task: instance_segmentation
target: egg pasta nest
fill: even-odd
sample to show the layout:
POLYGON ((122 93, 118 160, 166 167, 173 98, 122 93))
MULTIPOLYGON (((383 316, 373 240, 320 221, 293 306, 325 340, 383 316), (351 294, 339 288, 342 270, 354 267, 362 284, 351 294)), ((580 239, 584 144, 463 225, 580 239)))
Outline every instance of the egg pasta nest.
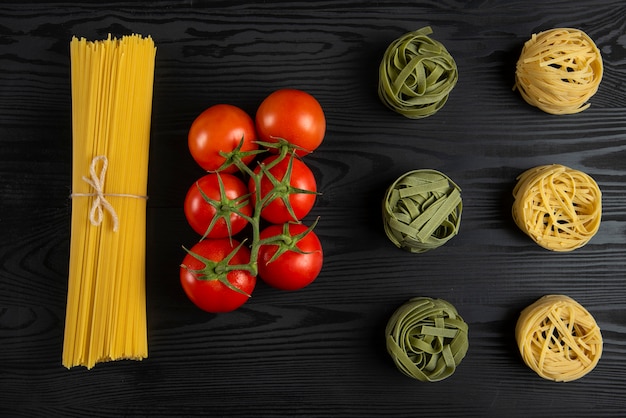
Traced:
POLYGON ((524 362, 541 377, 550 380, 564 382, 575 380, 581 378, 595 368, 602 354, 602 336, 599 328, 593 316, 582 306, 577 302, 569 297, 562 295, 546 295, 524 309, 521 313, 517 323, 515 333, 518 346, 524 362))
POLYGON ((591 38, 580 30, 568 28, 558 28, 535 34, 525 43, 516 66, 515 87, 520 93, 526 102, 550 114, 571 114, 580 112, 590 107, 589 100, 597 91, 603 74, 603 64, 600 52, 591 38))
POLYGON ((512 216, 517 226, 542 247, 554 251, 570 251, 584 246, 597 232, 600 225, 602 208, 601 199, 601 192, 596 182, 589 175, 562 165, 554 164, 540 166, 527 170, 518 177, 518 182, 513 190, 514 201, 512 209, 512 216))

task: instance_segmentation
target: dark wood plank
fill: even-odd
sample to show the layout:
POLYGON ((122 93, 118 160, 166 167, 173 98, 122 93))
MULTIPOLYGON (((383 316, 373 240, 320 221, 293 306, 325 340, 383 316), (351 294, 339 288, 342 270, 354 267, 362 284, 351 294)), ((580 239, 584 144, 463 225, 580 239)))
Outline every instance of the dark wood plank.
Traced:
POLYGON ((491 1, 385 1, 368 3, 344 0, 320 2, 84 2, 70 3, 18 2, 0 4, 0 315, 0 412, 4 416, 417 416, 576 416, 619 417, 626 411, 626 211, 626 6, 622 0, 531 2, 491 1), (149 179, 147 282, 150 356, 142 362, 114 362, 89 370, 65 370, 61 364, 70 232, 71 132, 69 41, 73 35, 95 39, 133 32, 152 35, 158 47, 155 83, 149 179), (266 94, 281 87, 301 88, 317 96, 327 113, 328 133, 325 142, 307 161, 315 172, 321 194, 310 218, 321 216, 317 231, 325 247, 325 267, 317 281, 303 291, 284 293, 260 284, 250 302, 232 314, 211 315, 200 312, 185 298, 177 279, 184 246, 197 239, 185 222, 181 204, 187 189, 202 173, 187 153, 186 132, 196 114, 219 101, 236 104, 252 114, 266 94), (536 246, 515 227, 509 214, 515 177, 527 168, 546 163, 563 163, 591 174, 602 188, 604 212, 600 231, 586 247, 567 254, 550 253, 536 246), (577 116, 549 116, 527 105, 512 88, 515 63, 524 42, 534 32, 554 27, 577 27, 589 33, 602 52, 606 74, 590 108, 577 116), (563 384, 543 381, 521 363, 512 332, 520 310, 548 292, 569 294, 593 313, 602 329, 606 350, 596 369, 579 381, 563 384), (399 304, 417 295, 443 298, 452 302, 470 325, 470 352, 455 374, 443 383, 423 384, 400 375, 385 352, 383 332, 387 319, 399 304), (379 208, 385 188, 402 173, 417 168, 435 168, 451 176, 462 188, 464 210, 460 234, 439 250, 415 256, 397 249, 384 237, 379 208), (387 45, 404 32, 430 25, 458 62, 460 78, 446 105, 437 115, 418 121, 408 120, 386 109, 376 97, 378 63, 387 45))

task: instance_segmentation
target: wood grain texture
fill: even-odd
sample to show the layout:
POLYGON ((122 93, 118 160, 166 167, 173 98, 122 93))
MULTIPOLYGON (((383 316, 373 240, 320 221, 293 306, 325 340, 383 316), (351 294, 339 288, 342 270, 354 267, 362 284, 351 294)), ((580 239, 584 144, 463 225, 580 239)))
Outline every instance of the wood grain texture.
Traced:
POLYGON ((332 416, 619 417, 626 411, 626 5, 622 0, 556 1, 283 1, 83 2, 3 2, 0 7, 0 416, 67 417, 104 416, 332 416), (68 44, 73 35, 94 39, 133 32, 153 36, 157 49, 149 178, 147 279, 149 358, 141 362, 104 363, 91 370, 64 370, 61 359, 68 268, 71 171, 71 121, 68 44), (236 104, 252 114, 264 96, 281 87, 303 88, 317 97, 327 113, 328 131, 324 144, 308 159, 322 193, 310 217, 321 216, 317 230, 325 250, 325 266, 317 282, 300 292, 280 292, 260 284, 251 300, 239 311, 222 315, 203 314, 186 299, 178 283, 178 266, 184 255, 181 248, 197 239, 185 222, 181 204, 187 189, 202 173, 188 154, 185 137, 190 123, 205 107, 222 102, 236 104), (604 211, 600 230, 588 245, 569 254, 555 254, 540 248, 518 230, 509 215, 515 177, 528 168, 547 163, 561 163, 591 174, 602 189, 604 211), (606 73, 590 109, 573 116, 551 116, 529 106, 512 89, 515 63, 523 44, 532 33, 555 27, 577 27, 588 33, 602 52, 606 73), (515 320, 523 308, 547 293, 565 293, 582 303, 597 319, 605 340, 604 354, 595 370, 580 380, 561 385, 542 380, 522 364, 514 340, 515 320), (413 381, 398 372, 385 351, 383 332, 387 320, 397 306, 412 296, 441 297, 453 303, 469 325, 470 352, 452 377, 435 385, 413 381), (419 256, 399 251, 385 238, 379 209, 385 188, 402 173, 417 168, 435 168, 447 174, 462 187, 464 210, 459 235, 437 250, 419 256), (459 67, 459 82, 442 111, 420 121, 406 119, 386 109, 376 97, 378 65, 386 46, 402 33, 429 25, 454 57, 459 67))

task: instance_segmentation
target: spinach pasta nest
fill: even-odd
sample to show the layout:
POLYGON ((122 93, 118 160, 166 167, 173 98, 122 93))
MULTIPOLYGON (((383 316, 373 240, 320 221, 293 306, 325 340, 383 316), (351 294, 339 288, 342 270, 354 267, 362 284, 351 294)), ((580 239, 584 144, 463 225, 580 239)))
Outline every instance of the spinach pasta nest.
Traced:
POLYGON ((422 253, 442 246, 458 233, 461 219, 462 207, 461 189, 449 177, 438 171, 430 169, 422 169, 405 173, 389 186, 384 197, 382 212, 385 234, 397 247, 413 253, 422 253))
POLYGON ((596 182, 589 175, 562 165, 554 164, 540 166, 527 170, 518 177, 518 182, 513 190, 514 203, 512 209, 512 216, 517 226, 535 241, 539 245, 549 250, 560 252, 571 251, 585 245, 598 231, 600 224, 602 211, 601 192, 596 182))
POLYGON ((546 295, 524 309, 521 313, 515 328, 516 339, 523 361, 542 378, 559 382, 567 382, 581 378, 595 368, 601 356, 603 344, 601 332, 593 316, 582 306, 570 297, 562 295, 546 295))
POLYGON ((445 300, 422 297, 415 297, 406 302, 395 311, 389 320, 386 327, 386 344, 387 350, 399 370, 409 377, 425 382, 433 382, 440 381, 452 375, 465 356, 469 348, 468 335, 468 326, 459 315, 455 307, 445 300))
POLYGON ((451 91, 457 83, 458 77, 458 72, 456 63, 443 44, 429 37, 432 32, 431 27, 426 27, 407 33, 394 41, 389 45, 380 64, 378 94, 380 99, 387 107, 408 118, 417 119, 429 116, 437 112, 446 102, 451 91))
POLYGON ((516 66, 515 87, 520 93, 526 102, 550 114, 574 114, 586 109, 591 105, 587 102, 597 92, 603 73, 603 64, 600 52, 591 38, 587 34, 577 29, 565 28, 558 28, 535 34, 525 43, 516 66))

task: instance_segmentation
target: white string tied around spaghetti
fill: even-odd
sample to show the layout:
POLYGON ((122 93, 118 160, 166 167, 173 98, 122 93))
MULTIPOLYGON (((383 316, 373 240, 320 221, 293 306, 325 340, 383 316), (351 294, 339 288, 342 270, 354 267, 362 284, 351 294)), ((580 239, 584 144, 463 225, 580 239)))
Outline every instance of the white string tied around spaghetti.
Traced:
POLYGON ((148 197, 129 194, 104 193, 104 184, 106 173, 108 166, 108 160, 106 156, 102 155, 93 158, 90 165, 90 177, 84 176, 81 178, 94 189, 94 193, 73 193, 71 197, 95 197, 89 213, 89 218, 92 225, 96 226, 100 226, 103 221, 105 210, 109 213, 113 221, 113 231, 117 232, 119 228, 119 218, 115 209, 105 197, 126 197, 144 199, 148 197), (102 166, 98 174, 97 169, 100 162, 102 162, 102 166))

